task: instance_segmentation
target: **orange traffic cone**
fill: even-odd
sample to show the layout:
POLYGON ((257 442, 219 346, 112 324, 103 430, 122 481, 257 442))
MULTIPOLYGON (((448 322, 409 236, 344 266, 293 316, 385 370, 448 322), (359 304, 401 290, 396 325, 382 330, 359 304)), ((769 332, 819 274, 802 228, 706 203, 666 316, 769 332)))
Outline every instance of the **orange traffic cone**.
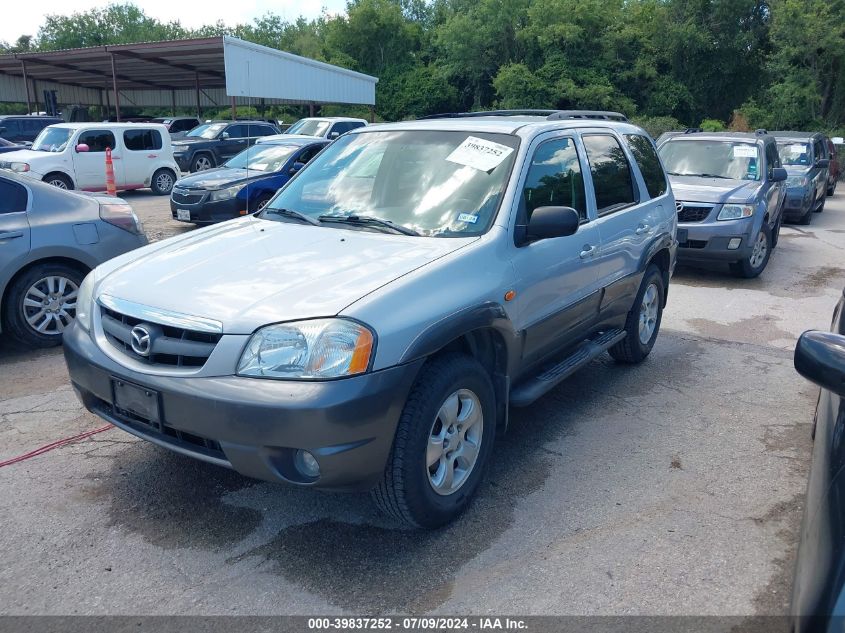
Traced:
POLYGON ((107 148, 106 151, 105 165, 106 179, 106 191, 108 195, 116 196, 116 189, 114 169, 111 148, 107 148))

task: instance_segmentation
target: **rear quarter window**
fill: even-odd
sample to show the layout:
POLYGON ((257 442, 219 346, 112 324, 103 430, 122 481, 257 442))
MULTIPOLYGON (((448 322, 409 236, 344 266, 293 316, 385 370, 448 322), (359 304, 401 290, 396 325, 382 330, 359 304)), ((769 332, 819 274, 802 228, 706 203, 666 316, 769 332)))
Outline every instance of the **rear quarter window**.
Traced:
POLYGON ((134 151, 142 151, 157 150, 162 148, 162 138, 159 130, 143 129, 137 130, 125 130, 123 134, 123 139, 127 150, 134 151))
POLYGON ((653 144, 650 139, 642 135, 633 134, 624 136, 626 140, 645 181, 647 190, 651 198, 656 198, 666 193, 667 189, 666 177, 653 144))
POLYGON ((0 215, 8 213, 21 212, 26 211, 28 200, 28 193, 25 187, 17 183, 0 178, 0 215))

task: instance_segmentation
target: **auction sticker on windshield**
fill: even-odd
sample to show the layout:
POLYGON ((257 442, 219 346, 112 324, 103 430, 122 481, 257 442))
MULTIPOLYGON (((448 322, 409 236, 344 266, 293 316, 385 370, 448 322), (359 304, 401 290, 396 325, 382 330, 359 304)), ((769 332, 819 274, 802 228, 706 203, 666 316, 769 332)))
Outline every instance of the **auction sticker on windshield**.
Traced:
POLYGON ((469 135, 445 160, 474 168, 481 171, 490 172, 505 160, 513 151, 511 147, 469 135))
POLYGON ((733 154, 735 158, 757 158, 757 149, 755 146, 747 145, 739 145, 733 147, 733 154))

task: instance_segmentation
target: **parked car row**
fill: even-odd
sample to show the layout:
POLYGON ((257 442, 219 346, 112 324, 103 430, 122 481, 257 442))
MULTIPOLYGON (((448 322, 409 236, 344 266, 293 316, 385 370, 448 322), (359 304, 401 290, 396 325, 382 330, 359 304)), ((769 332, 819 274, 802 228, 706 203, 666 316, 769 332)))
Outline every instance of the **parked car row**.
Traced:
MULTIPOLYGON (((279 135, 279 130, 274 124, 264 121, 213 121, 200 124, 196 118, 184 117, 151 119, 144 117, 135 122, 65 123, 55 117, 37 116, 0 116, 0 135, 9 134, 8 143, 0 142, 0 154, 4 154, 0 167, 66 189, 106 191, 105 154, 111 151, 116 188, 120 191, 149 187, 156 194, 169 195, 180 174, 187 171, 196 172, 218 167, 263 137, 279 135), (15 141, 31 143, 31 147, 14 145, 15 141)), ((313 129, 318 137, 332 139, 349 130, 366 124, 364 120, 337 118, 305 119, 297 124, 300 129, 313 129)))

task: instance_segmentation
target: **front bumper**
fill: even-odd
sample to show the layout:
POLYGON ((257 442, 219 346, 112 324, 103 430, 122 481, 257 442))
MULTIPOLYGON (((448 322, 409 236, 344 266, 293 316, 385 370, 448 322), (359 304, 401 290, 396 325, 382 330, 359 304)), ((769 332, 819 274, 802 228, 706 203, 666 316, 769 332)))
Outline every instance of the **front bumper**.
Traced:
POLYGON ((189 172, 190 170, 191 159, 189 154, 174 154, 174 159, 178 166, 181 172, 189 172))
POLYGON ((678 263, 711 261, 720 262, 733 262, 742 260, 750 256, 753 246, 751 238, 754 217, 740 220, 716 221, 678 224, 678 238, 679 242, 678 255, 678 263), (739 248, 732 249, 728 248, 730 241, 740 239, 739 248))
POLYGON ((797 220, 802 218, 810 209, 812 202, 811 190, 809 188, 797 187, 791 187, 787 189, 785 197, 783 209, 783 215, 785 220, 797 220))
POLYGON ((330 489, 365 490, 375 485, 383 473, 401 411, 422 361, 346 379, 318 382, 264 380, 232 376, 210 377, 155 376, 130 370, 106 356, 83 329, 75 324, 63 333, 64 353, 72 384, 87 409, 133 435, 186 455, 231 468, 248 477, 330 489), (160 422, 144 420, 117 410, 114 405, 114 380, 123 381, 158 393, 160 422), (293 458, 298 448, 312 452, 320 466, 320 475, 315 481, 301 475, 294 466, 293 458))
POLYGON ((237 197, 219 201, 209 201, 210 192, 206 192, 201 201, 194 203, 177 202, 172 195, 169 201, 173 220, 195 223, 215 223, 247 215, 248 202, 237 197), (190 220, 179 220, 177 212, 178 209, 187 210, 190 214, 190 220))

